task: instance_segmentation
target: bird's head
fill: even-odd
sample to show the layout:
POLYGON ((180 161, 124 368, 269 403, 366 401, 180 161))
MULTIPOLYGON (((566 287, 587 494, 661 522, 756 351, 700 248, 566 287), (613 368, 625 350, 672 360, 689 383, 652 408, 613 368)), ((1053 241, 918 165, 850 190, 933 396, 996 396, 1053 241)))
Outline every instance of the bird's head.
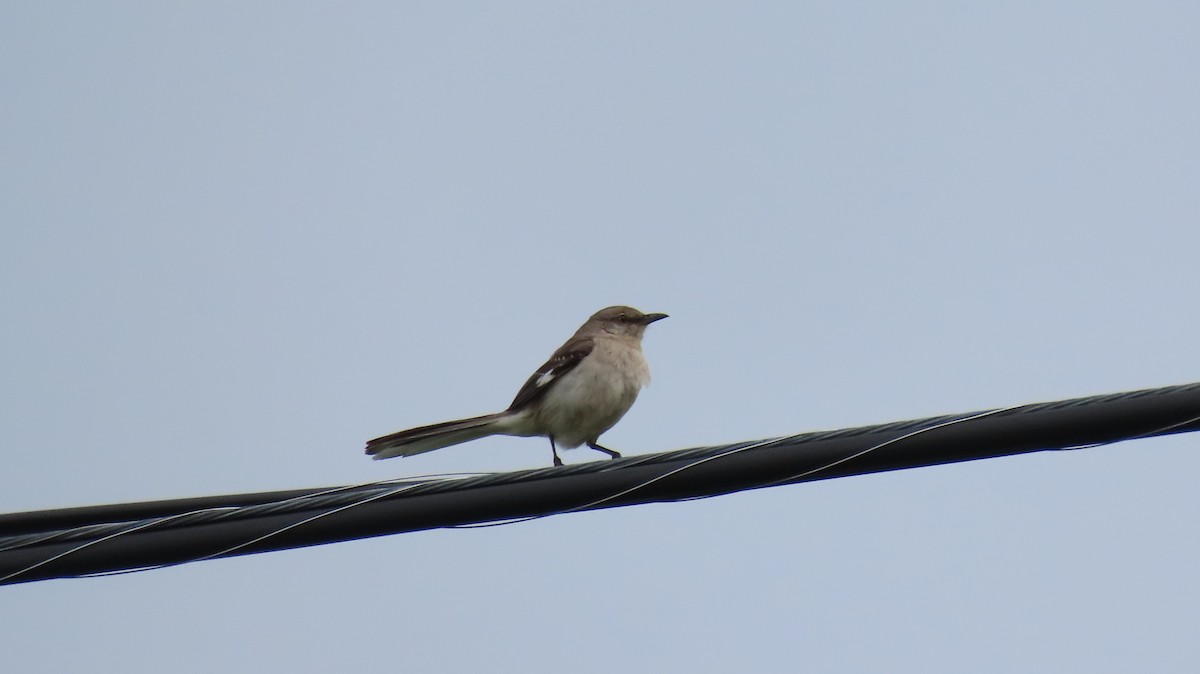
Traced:
POLYGON ((663 313, 653 313, 647 314, 628 306, 613 306, 601 310, 591 316, 585 326, 593 326, 613 335, 626 335, 640 338, 649 324, 669 316, 663 313))

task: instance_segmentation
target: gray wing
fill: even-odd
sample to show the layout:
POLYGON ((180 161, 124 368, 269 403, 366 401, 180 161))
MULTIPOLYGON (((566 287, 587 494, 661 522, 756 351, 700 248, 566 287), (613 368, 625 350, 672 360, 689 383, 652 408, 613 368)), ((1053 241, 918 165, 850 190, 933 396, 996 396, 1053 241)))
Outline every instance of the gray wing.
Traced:
POLYGON ((517 411, 525 408, 543 396, 547 390, 565 374, 575 368, 594 349, 594 340, 590 337, 573 337, 561 347, 532 375, 528 379, 519 391, 510 406, 508 411, 517 411))

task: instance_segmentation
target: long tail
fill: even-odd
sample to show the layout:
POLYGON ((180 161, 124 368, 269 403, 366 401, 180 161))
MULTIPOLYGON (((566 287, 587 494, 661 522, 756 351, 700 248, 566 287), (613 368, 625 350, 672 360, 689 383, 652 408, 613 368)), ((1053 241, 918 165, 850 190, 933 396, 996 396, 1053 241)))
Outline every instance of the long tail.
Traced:
POLYGON ((513 416, 509 411, 476 417, 439 423, 405 430, 371 440, 366 444, 366 453, 377 460, 401 456, 410 456, 504 432, 507 421, 513 416))

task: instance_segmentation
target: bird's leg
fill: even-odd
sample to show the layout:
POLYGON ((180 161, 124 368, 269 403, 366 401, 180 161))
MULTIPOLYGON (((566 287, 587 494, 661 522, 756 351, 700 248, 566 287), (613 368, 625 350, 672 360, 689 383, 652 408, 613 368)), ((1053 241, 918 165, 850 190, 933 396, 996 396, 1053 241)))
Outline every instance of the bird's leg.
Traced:
POLYGON ((562 466, 564 465, 557 453, 555 443, 553 436, 549 436, 550 443, 551 443, 553 459, 553 466, 562 466))
POLYGON ((621 458, 623 456, 618 452, 601 446, 594 442, 588 442, 587 446, 592 449, 608 454, 611 459, 621 458))

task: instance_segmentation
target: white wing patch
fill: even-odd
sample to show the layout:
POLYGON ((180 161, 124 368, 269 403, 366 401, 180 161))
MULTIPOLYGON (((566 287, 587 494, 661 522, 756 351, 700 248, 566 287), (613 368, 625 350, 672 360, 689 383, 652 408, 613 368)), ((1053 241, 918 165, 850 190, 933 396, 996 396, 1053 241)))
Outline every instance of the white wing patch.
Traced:
POLYGON ((555 379, 558 375, 552 370, 542 373, 535 382, 536 387, 543 387, 555 379))

